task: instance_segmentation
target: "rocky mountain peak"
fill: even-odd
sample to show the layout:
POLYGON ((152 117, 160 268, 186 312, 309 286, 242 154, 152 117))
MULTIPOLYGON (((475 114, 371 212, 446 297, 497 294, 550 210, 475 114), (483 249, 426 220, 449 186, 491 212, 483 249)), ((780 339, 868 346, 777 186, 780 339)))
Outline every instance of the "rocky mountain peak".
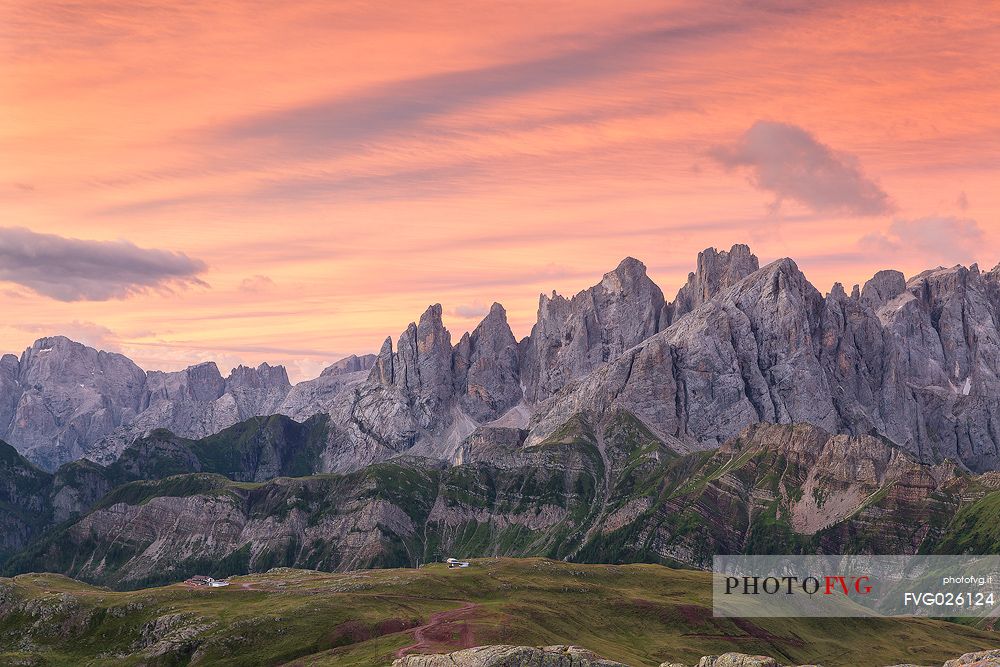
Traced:
POLYGON ((357 355, 352 354, 332 364, 323 370, 320 377, 326 377, 371 370, 376 361, 377 355, 373 354, 357 355))
POLYGON ((832 298, 839 300, 845 300, 849 298, 844 287, 842 283, 838 282, 835 282, 831 289, 831 291, 827 297, 832 298))
POLYGON ((517 343, 508 323, 505 310, 501 304, 495 302, 487 315, 471 334, 465 333, 452 354, 456 389, 462 409, 475 420, 481 422, 497 418, 519 402, 522 397, 519 375, 519 357, 517 343))
POLYGON ((957 395, 990 396, 1000 376, 1000 325, 990 276, 960 265, 952 267, 940 267, 919 273, 907 282, 906 293, 881 311, 880 315, 893 332, 900 344, 912 350, 906 356, 905 373, 922 385, 934 385, 949 389, 957 395))
POLYGON ((380 384, 388 386, 395 384, 394 359, 394 355, 391 336, 384 340, 371 371, 369 378, 380 384))
POLYGON ((656 333, 664 305, 663 291, 647 276, 645 265, 632 258, 625 258, 616 269, 604 275, 600 283, 567 299, 553 292, 551 297, 540 296, 537 321, 530 335, 522 344, 522 376, 529 401, 542 400, 556 392, 572 379, 582 375, 656 333))
POLYGON ((860 295, 861 302, 876 311, 884 305, 906 291, 906 281, 904 276, 901 272, 894 270, 883 270, 878 272, 869 280, 865 283, 860 295))
POLYGON ((39 465, 52 469, 64 462, 80 457, 89 443, 113 431, 122 421, 131 417, 140 409, 145 380, 144 372, 124 355, 96 350, 61 336, 40 338, 23 353, 16 367, 8 361, 6 367, 8 374, 16 370, 16 380, 0 371, 0 390, 4 391, 0 405, 0 436, 39 465))
POLYGON ((450 334, 444 326, 442 319, 442 308, 440 304, 435 304, 428 307, 420 317, 418 323, 411 323, 398 339, 392 369, 392 383, 399 389, 446 401, 451 392, 451 360, 452 348, 450 334))
POLYGON ((216 363, 211 361, 197 364, 177 372, 150 371, 147 375, 147 383, 152 399, 173 399, 184 397, 203 402, 213 401, 221 396, 225 392, 226 381, 221 374, 216 363))
POLYGON ((989 272, 983 275, 983 281, 988 299, 994 310, 994 319, 1000 326, 1000 263, 989 272))
POLYGON ((733 286, 760 268, 758 259, 751 251, 748 245, 736 244, 728 251, 719 251, 712 247, 706 249, 698 254, 696 271, 689 274, 687 282, 679 291, 674 301, 666 310, 664 321, 660 323, 662 329, 715 296, 720 292, 733 286))
POLYGON ((271 388, 288 390, 291 386, 285 367, 280 365, 272 366, 265 362, 254 368, 240 365, 233 369, 226 379, 226 385, 227 389, 239 387, 260 389, 265 388, 271 388))
POLYGON ((632 257, 625 257, 614 270, 605 274, 602 280, 602 284, 606 289, 623 291, 627 291, 631 287, 635 289, 642 290, 647 277, 647 268, 643 262, 632 257))

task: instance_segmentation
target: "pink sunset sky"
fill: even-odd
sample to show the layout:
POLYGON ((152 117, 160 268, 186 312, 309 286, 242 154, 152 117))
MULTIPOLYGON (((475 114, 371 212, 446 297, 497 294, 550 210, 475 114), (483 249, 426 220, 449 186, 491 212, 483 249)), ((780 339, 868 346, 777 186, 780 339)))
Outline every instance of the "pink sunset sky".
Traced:
POLYGON ((0 0, 0 352, 19 352, 37 337, 58 333, 130 356, 146 369, 171 369, 215 359, 224 372, 237 363, 282 362, 299 381, 346 354, 376 351, 387 334, 394 337, 430 303, 441 302, 454 339, 475 325, 494 300, 503 303, 519 338, 531 329, 540 292, 574 293, 592 284, 627 255, 639 257, 670 299, 704 247, 748 243, 763 262, 790 255, 819 289, 862 282, 883 267, 913 274, 930 266, 977 263, 988 270, 1000 260, 1000 10, 990 3, 808 2, 337 2, 0 0))

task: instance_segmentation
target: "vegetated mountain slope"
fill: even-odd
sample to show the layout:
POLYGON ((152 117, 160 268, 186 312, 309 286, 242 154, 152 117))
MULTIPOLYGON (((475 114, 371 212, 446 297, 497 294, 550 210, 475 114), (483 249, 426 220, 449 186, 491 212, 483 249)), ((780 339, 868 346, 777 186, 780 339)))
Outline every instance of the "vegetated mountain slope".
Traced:
POLYGON ((0 562, 6 554, 22 548, 49 524, 51 517, 49 497, 53 476, 37 468, 24 458, 13 447, 0 440, 0 562))
POLYGON ((789 258, 761 267, 746 245, 725 252, 707 249, 674 300, 668 302, 637 259, 627 258, 596 285, 573 296, 541 295, 537 320, 529 337, 516 342, 501 305, 495 304, 476 329, 455 341, 443 323, 441 305, 432 305, 394 341, 387 338, 379 354, 350 359, 330 367, 319 378, 291 387, 281 367, 237 368, 225 379, 212 363, 173 373, 143 372, 122 356, 95 351, 62 338, 41 339, 21 356, 0 358, 0 434, 30 459, 48 469, 83 455, 110 464, 133 440, 162 427, 187 438, 201 438, 252 416, 280 413, 302 420, 317 414, 330 414, 322 471, 346 472, 405 453, 454 462, 465 438, 480 426, 530 427, 529 445, 541 442, 575 413, 630 411, 672 448, 693 451, 717 446, 756 422, 811 423, 828 431, 858 436, 879 433, 926 463, 953 459, 980 473, 1000 466, 1000 267, 982 273, 977 266, 931 269, 906 280, 901 273, 885 269, 848 293, 838 284, 824 297, 789 258))
POLYGON ((129 592, 101 590, 55 575, 25 575, 0 581, 0 662, 58 665, 100 664, 109 666, 143 664, 244 665, 310 664, 335 667, 389 665, 398 654, 409 652, 447 652, 469 645, 505 643, 535 645, 576 644, 636 667, 655 667, 666 659, 693 663, 704 654, 719 654, 736 647, 749 653, 773 655, 790 664, 821 663, 831 667, 906 663, 935 664, 968 651, 994 646, 994 634, 940 621, 911 619, 718 619, 712 617, 710 577, 707 573, 669 569, 652 565, 582 565, 538 559, 482 559, 463 570, 450 570, 440 563, 415 569, 366 571, 338 574, 283 569, 236 579, 223 589, 192 588, 180 585, 129 592))
MULTIPOLYGON (((160 437, 139 442, 103 475, 105 480, 121 479, 140 456, 149 456, 140 468, 171 474, 187 467, 204 471, 125 483, 98 500, 89 512, 56 527, 8 561, 8 573, 47 569, 90 581, 125 587, 178 580, 197 572, 221 576, 288 566, 333 570, 414 565, 446 556, 544 556, 584 562, 662 562, 707 567, 716 553, 909 553, 942 551, 953 545, 967 551, 997 549, 987 535, 974 544, 954 543, 955 521, 975 521, 978 502, 988 501, 997 486, 997 475, 973 476, 953 463, 923 464, 882 437, 831 435, 811 425, 756 425, 716 450, 683 454, 670 450, 632 414, 620 410, 601 421, 578 413, 539 444, 524 446, 525 431, 503 428, 480 428, 462 444, 459 465, 447 466, 429 459, 402 457, 349 473, 288 477, 250 483, 262 471, 257 454, 220 457, 227 465, 207 465, 197 454, 208 440, 193 442, 160 437), (236 460, 247 462, 246 470, 229 466, 236 460)), ((258 429, 230 428, 231 443, 259 442, 270 429, 258 421, 258 429)), ((322 425, 297 427, 319 442, 322 425)), ((287 451, 309 452, 308 446, 287 451)))

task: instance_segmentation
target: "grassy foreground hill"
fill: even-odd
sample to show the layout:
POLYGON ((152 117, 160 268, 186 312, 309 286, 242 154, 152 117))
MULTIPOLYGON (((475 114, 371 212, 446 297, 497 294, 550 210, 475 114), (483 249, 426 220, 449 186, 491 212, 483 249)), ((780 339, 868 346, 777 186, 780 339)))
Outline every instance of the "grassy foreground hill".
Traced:
POLYGON ((451 570, 437 563, 414 569, 372 570, 337 574, 287 569, 234 578, 229 587, 218 589, 193 588, 182 584, 125 592, 93 587, 58 575, 28 574, 0 581, 0 664, 89 665, 388 665, 400 651, 439 652, 492 643, 537 644, 574 643, 635 666, 656 666, 666 659, 694 662, 699 656, 733 650, 768 654, 796 664, 818 662, 828 667, 878 665, 909 662, 927 664, 1000 643, 993 633, 935 620, 803 619, 717 619, 712 616, 709 574, 654 565, 587 565, 540 559, 480 559, 469 568, 451 570))

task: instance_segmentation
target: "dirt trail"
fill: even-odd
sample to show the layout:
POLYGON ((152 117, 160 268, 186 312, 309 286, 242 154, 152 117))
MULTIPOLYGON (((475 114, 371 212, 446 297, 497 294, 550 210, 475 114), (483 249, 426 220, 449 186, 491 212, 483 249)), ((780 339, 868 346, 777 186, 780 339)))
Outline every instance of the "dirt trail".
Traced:
POLYGON ((430 617, 428 623, 412 629, 414 643, 400 649, 396 652, 396 657, 401 657, 408 653, 417 653, 425 651, 429 651, 442 644, 454 645, 455 641, 451 636, 456 629, 459 635, 458 644, 453 650, 474 647, 475 643, 472 626, 468 621, 472 618, 478 605, 471 603, 466 603, 461 608, 434 613, 430 617), (459 627, 450 627, 457 624, 459 627))

